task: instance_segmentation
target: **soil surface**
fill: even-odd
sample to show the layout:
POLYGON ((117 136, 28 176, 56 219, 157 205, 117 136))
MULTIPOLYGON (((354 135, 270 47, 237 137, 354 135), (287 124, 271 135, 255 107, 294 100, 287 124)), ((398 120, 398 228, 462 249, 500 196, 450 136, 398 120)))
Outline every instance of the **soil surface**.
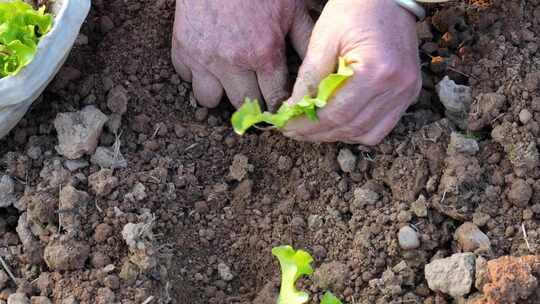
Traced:
POLYGON ((299 287, 310 292, 314 304, 328 287, 346 303, 453 303, 451 294, 461 303, 540 303, 538 290, 540 237, 540 177, 538 149, 540 126, 540 0, 507 1, 501 0, 467 1, 429 8, 429 18, 418 26, 424 83, 421 96, 389 137, 376 147, 335 144, 304 144, 287 139, 276 132, 258 130, 239 138, 228 123, 233 109, 225 103, 213 111, 197 107, 189 86, 175 74, 169 58, 174 6, 173 0, 95 1, 71 55, 55 79, 17 127, 1 142, 0 255, 16 277, 17 285, 0 269, 0 303, 19 296, 32 298, 33 303, 157 303, 275 303, 280 268, 270 249, 285 243, 313 254, 316 275, 300 281, 299 287), (66 147, 59 148, 58 122, 72 119, 58 113, 75 112, 92 105, 109 117, 93 148, 68 162, 66 147), (426 282, 425 264, 465 251, 473 252, 476 259, 472 274, 466 263, 464 270, 473 282, 463 290, 445 291, 445 282, 426 282), (461 117, 441 103, 436 86, 445 77, 470 88, 470 101, 461 117), (125 159, 105 168, 93 155, 95 147, 113 147, 115 159, 121 154, 125 159))

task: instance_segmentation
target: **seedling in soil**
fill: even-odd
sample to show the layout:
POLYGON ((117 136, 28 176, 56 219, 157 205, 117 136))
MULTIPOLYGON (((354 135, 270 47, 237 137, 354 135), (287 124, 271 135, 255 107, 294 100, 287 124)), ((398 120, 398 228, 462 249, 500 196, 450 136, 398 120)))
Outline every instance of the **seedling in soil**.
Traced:
POLYGON ((353 75, 353 71, 348 64, 345 58, 340 57, 339 60, 337 73, 331 74, 321 81, 318 87, 317 97, 313 97, 306 95, 303 100, 292 105, 284 102, 275 114, 270 112, 262 112, 258 99, 253 100, 246 98, 244 103, 233 115, 231 120, 234 130, 237 134, 242 135, 251 127, 259 123, 264 122, 273 125, 278 128, 283 128, 289 120, 305 114, 311 121, 317 121, 317 108, 322 108, 326 106, 329 100, 347 79, 353 75))
POLYGON ((0 78, 16 74, 33 60, 36 52, 39 41, 43 36, 51 30, 53 22, 53 15, 45 13, 45 7, 35 10, 31 5, 26 3, 21 0, 15 0, 8 2, 0 2, 0 78))
MULTIPOLYGON (((301 250, 296 251, 289 245, 272 248, 272 254, 278 258, 281 269, 281 282, 280 291, 277 304, 302 304, 309 301, 309 294, 305 292, 296 289, 296 283, 299 278, 305 275, 308 276, 313 273, 313 269, 311 265, 313 258, 308 252, 301 250)), ((328 290, 323 297, 320 304, 341 304, 343 303, 328 290)))

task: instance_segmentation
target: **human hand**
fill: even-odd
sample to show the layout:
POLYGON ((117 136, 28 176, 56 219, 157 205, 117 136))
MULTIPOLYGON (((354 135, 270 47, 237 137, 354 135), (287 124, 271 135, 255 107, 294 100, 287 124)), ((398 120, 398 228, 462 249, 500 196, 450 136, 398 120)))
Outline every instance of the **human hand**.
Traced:
POLYGON ((339 90, 326 107, 318 111, 318 122, 313 122, 305 118, 296 119, 288 123, 283 131, 285 135, 298 140, 316 142, 341 142, 371 145, 377 144, 390 133, 410 104, 414 102, 421 90, 421 79, 415 21, 415 17, 392 0, 333 0, 328 2, 316 24, 289 103, 299 102, 306 95, 315 95, 318 84, 323 78, 336 70, 336 64, 339 56, 345 57, 350 63, 355 75, 339 90))
POLYGON ((192 82, 194 95, 197 101, 202 105, 209 108, 217 106, 222 98, 224 91, 235 107, 239 107, 246 97, 265 101, 269 109, 273 110, 290 95, 287 89, 288 79, 288 71, 285 52, 285 39, 289 34, 293 46, 302 58, 305 54, 313 25, 313 22, 307 11, 304 0, 225 0, 177 0, 172 43, 172 61, 176 70, 185 81, 192 82))

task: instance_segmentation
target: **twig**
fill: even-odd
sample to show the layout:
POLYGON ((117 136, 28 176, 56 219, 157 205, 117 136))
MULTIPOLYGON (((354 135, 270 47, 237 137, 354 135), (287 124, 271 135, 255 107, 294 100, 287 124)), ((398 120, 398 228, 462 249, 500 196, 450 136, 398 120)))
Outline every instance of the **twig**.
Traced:
POLYGON ((16 279, 15 278, 13 274, 4 260, 2 256, 0 256, 0 262, 5 270, 8 274, 12 281, 17 285, 16 279))
POLYGON ((143 304, 147 304, 151 303, 154 299, 155 297, 153 296, 148 297, 144 302, 141 303, 143 304))
POLYGON ((525 241, 528 249, 531 253, 532 250, 531 249, 530 243, 529 243, 527 234, 524 223, 523 222, 521 226, 524 238, 525 241))

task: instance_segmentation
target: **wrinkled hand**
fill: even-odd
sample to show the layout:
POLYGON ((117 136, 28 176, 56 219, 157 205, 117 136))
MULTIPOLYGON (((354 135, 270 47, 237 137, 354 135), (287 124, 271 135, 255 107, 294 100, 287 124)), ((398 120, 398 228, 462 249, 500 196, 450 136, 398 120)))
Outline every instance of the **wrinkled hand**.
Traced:
POLYGON ((327 4, 314 28, 306 56, 299 72, 290 103, 299 102, 305 94, 314 95, 319 82, 325 77, 336 70, 338 57, 343 56, 353 62, 354 76, 339 90, 326 107, 318 111, 319 121, 315 122, 300 118, 290 122, 283 131, 285 135, 298 140, 317 142, 333 142, 337 141, 370 145, 378 144, 393 129, 408 106, 414 102, 421 88, 421 79, 415 22, 415 17, 392 0, 331 0, 327 4))
POLYGON ((288 75, 285 50, 286 36, 290 37, 293 46, 302 58, 305 54, 313 25, 313 21, 308 14, 304 0, 204 0, 177 0, 172 43, 172 60, 176 70, 185 81, 192 82, 194 95, 198 102, 205 107, 214 107, 218 105, 225 91, 230 101, 238 108, 246 97, 264 100, 269 108, 273 109, 290 96, 287 91, 288 75))

